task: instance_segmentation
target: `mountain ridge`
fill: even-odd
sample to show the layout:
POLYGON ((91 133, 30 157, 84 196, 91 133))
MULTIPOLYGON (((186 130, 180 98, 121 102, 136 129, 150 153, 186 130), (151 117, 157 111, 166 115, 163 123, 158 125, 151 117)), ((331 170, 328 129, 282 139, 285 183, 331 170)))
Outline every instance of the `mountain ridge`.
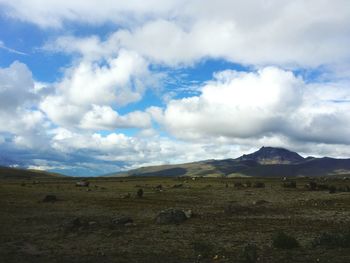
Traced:
POLYGON ((255 152, 243 155, 234 159, 230 158, 221 160, 207 160, 181 164, 170 164, 155 166, 141 167, 137 169, 130 170, 123 173, 111 174, 108 176, 200 176, 217 177, 220 176, 226 177, 243 176, 269 176, 273 177, 280 176, 341 176, 350 175, 350 159, 341 159, 326 157, 318 158, 309 156, 305 158, 297 153, 284 148, 276 147, 262 147, 255 152))

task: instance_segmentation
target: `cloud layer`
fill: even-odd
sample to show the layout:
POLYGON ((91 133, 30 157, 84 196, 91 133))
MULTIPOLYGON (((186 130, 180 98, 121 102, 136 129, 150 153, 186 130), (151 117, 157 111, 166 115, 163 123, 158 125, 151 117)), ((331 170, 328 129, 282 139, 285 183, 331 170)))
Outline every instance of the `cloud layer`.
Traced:
MULTIPOLYGON (((0 14, 13 20, 36 25, 45 37, 41 46, 30 47, 37 52, 25 57, 30 61, 43 56, 67 56, 69 62, 59 66, 63 73, 56 81, 47 83, 29 67, 30 63, 14 61, 0 69, 0 148, 2 152, 0 164, 20 165, 33 168, 52 169, 77 174, 97 174, 152 164, 186 162, 212 158, 236 157, 264 145, 287 147, 305 154, 328 155, 339 157, 350 156, 350 70, 350 5, 346 0, 322 1, 282 0, 260 1, 199 0, 131 1, 78 1, 0 0, 0 14), (224 69, 203 71, 204 78, 196 78, 190 75, 206 63, 227 63, 224 69), (86 33, 83 27, 104 28, 108 23, 113 25, 112 30, 100 35, 86 33), (181 73, 189 80, 180 88, 181 73), (197 91, 190 95, 183 90, 197 91)), ((11 42, 0 40, 1 51, 21 56, 3 44, 11 42)), ((43 61, 40 67, 48 67, 43 61)))

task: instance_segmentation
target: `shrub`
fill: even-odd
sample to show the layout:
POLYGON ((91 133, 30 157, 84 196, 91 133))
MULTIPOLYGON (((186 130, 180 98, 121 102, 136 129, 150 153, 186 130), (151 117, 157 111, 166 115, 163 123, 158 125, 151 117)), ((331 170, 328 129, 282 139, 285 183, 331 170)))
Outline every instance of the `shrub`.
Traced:
POLYGON ((253 184, 249 181, 248 181, 245 183, 247 187, 251 187, 252 185, 253 184))
POLYGON ((200 255, 204 258, 208 258, 212 256, 214 254, 214 250, 212 246, 208 243, 204 241, 194 241, 192 244, 194 250, 196 254, 200 255))
POLYGON ((329 193, 332 194, 336 192, 336 187, 334 186, 329 186, 328 190, 329 188, 329 193))
POLYGON ((235 188, 238 188, 243 187, 243 184, 240 182, 235 182, 234 185, 235 188))
POLYGON ((265 186, 266 185, 262 182, 255 182, 253 186, 255 188, 264 188, 265 186))
POLYGON ((348 230, 348 231, 344 233, 338 232, 330 233, 332 232, 325 232, 323 233, 319 236, 315 238, 312 242, 313 246, 320 246, 333 247, 350 248, 350 230, 348 230))
POLYGON ((256 245, 252 244, 248 244, 243 248, 242 255, 242 261, 246 263, 253 263, 257 262, 258 258, 258 249, 256 245))
POLYGON ((140 198, 144 197, 143 196, 143 192, 144 193, 142 188, 138 189, 137 193, 137 197, 140 198))
POLYGON ((273 236, 273 245, 275 248, 286 249, 291 249, 299 247, 299 244, 297 240, 292 236, 285 234, 287 233, 281 232, 279 232, 273 236))
POLYGON ((297 186, 296 185, 296 181, 287 181, 289 182, 284 182, 282 186, 285 188, 296 188, 297 186))
POLYGON ((313 181, 311 181, 306 185, 306 189, 307 188, 311 191, 315 191, 317 188, 317 183, 313 181))

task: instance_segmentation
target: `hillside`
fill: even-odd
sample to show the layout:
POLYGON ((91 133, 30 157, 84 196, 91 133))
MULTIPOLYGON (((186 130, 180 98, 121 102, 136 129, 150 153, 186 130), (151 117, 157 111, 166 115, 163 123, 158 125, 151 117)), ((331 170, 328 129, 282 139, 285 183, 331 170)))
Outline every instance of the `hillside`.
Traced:
POLYGON ((54 177, 62 177, 65 175, 38 170, 32 170, 16 168, 6 167, 0 166, 0 178, 17 179, 30 179, 35 178, 54 177))
POLYGON ((184 164, 143 167, 122 173, 114 174, 109 176, 208 176, 212 177, 223 176, 229 177, 240 176, 270 176, 274 177, 287 176, 331 176, 340 175, 338 176, 350 175, 350 159, 338 159, 326 157, 322 158, 314 158, 312 157, 304 158, 297 153, 281 148, 267 147, 263 147, 256 152, 244 155, 235 159, 215 160, 209 160, 184 164))

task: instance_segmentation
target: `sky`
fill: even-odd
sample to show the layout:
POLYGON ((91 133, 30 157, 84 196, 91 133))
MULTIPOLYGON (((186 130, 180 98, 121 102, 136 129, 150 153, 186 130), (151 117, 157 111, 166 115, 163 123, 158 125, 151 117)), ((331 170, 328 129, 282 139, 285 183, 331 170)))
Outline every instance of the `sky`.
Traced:
POLYGON ((306 156, 350 157, 350 1, 346 0, 153 0, 144 1, 130 0, 0 0, 0 165, 52 171, 74 176, 94 176, 151 165, 180 163, 211 159, 235 158, 264 146, 284 147, 306 156))

